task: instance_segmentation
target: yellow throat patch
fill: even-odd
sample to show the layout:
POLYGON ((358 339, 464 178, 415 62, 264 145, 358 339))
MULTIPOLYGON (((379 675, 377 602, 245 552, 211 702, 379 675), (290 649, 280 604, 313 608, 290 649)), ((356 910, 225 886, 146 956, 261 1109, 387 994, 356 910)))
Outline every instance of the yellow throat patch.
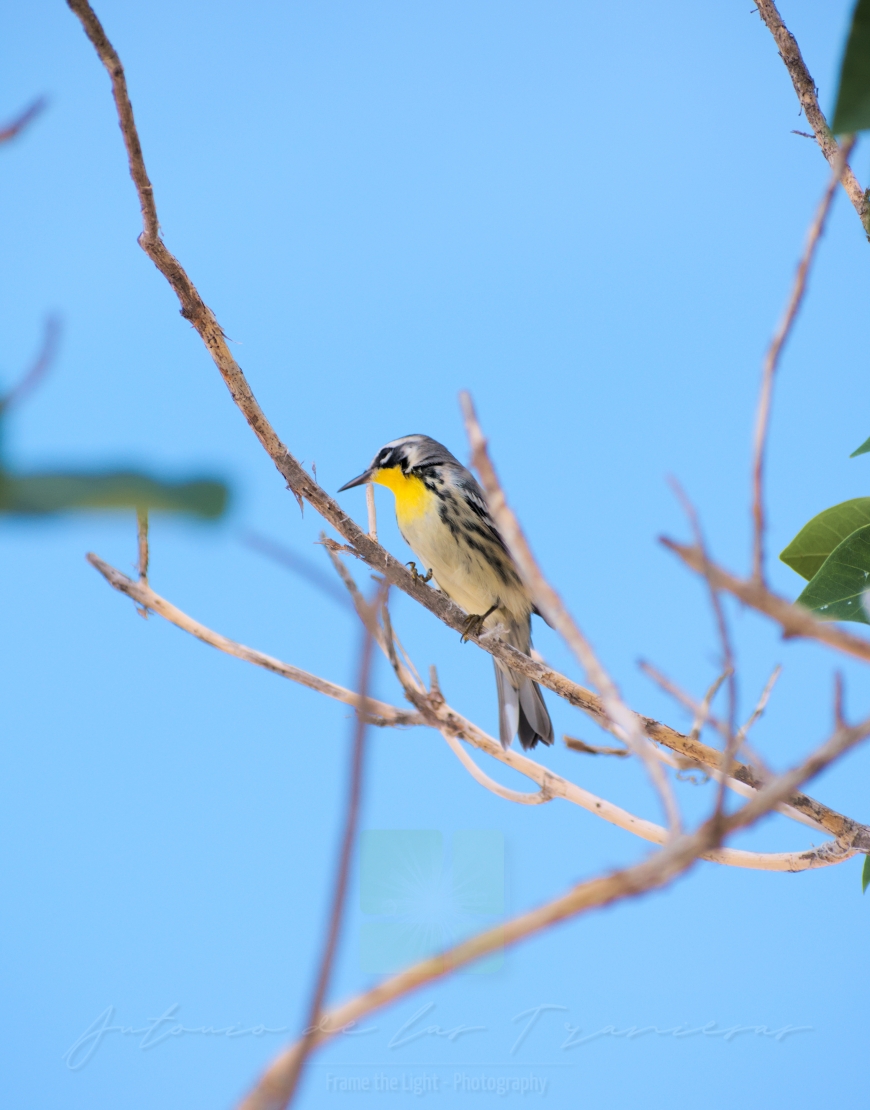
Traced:
POLYGON ((422 480, 415 476, 406 476, 398 466, 378 470, 372 477, 372 481, 393 490, 396 502, 396 514, 399 525, 413 521, 424 515, 428 509, 433 495, 426 487, 422 480))

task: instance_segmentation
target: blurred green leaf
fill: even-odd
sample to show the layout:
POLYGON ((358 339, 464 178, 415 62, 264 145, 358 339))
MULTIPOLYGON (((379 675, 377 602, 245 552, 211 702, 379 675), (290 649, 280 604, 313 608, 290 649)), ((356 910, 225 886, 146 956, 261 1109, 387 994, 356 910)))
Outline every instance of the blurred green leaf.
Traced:
POLYGON ((870 620, 862 603, 862 596, 870 585, 870 523, 855 531, 838 545, 825 561, 796 601, 813 611, 820 619, 862 622, 870 624, 870 620))
POLYGON ((862 893, 866 892, 868 885, 870 885, 870 855, 865 855, 864 863, 862 873, 862 893))
POLYGON ((870 453, 870 437, 855 450, 851 453, 849 457, 852 458, 859 456, 866 453, 870 453))
POLYGON ((870 522, 870 496, 848 500, 823 511, 809 521, 779 556, 781 560, 806 579, 812 579, 827 558, 841 542, 858 529, 870 522))
POLYGON ((76 510, 130 508, 144 508, 148 510, 185 513, 205 518, 217 518, 225 511, 229 491, 224 483, 212 480, 199 480, 173 483, 162 481, 134 471, 98 472, 0 473, 0 513, 12 514, 43 515, 76 510))
POLYGON ((851 26, 840 71, 840 81, 831 129, 836 134, 851 133, 870 128, 870 0, 858 0, 853 13, 851 26))

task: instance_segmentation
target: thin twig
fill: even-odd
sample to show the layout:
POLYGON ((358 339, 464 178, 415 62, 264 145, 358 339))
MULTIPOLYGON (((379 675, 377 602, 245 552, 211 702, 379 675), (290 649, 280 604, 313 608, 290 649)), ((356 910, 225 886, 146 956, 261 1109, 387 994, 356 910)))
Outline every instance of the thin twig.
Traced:
MULTIPOLYGON (((367 604, 353 577, 339 557, 336 548, 341 547, 327 538, 321 531, 320 536, 320 542, 324 547, 330 560, 346 589, 352 605, 359 616, 364 619, 363 615, 367 608, 367 604)), ((380 646, 384 647, 379 639, 380 646)))
MULTIPOLYGON (((282 1110, 292 1100, 319 1027, 325 998, 330 979, 343 918, 352 854, 358 826, 362 787, 366 731, 370 714, 368 702, 374 640, 369 624, 364 622, 358 682, 357 686, 360 706, 354 726, 344 832, 336 873, 329 927, 309 1011, 309 1020, 297 1054, 280 1091, 272 1092, 267 1088, 261 1093, 276 1110, 282 1110)), ((369 607, 374 615, 385 598, 388 587, 381 586, 369 607)))
POLYGON ((744 738, 752 727, 763 714, 768 703, 771 693, 782 672, 782 666, 777 664, 770 676, 751 715, 739 731, 739 735, 744 738))
MULTIPOLYGON (((702 726, 709 724, 718 731, 726 742, 729 734, 728 725, 717 718, 710 710, 711 701, 726 675, 720 675, 708 691, 701 703, 697 702, 652 664, 642 659, 639 663, 640 669, 667 693, 694 714, 695 718, 689 738, 696 741, 700 738, 702 726)), ((742 748, 748 748, 746 737, 749 731, 763 713, 774 685, 783 669, 777 664, 767 682, 752 713, 745 724, 740 727, 736 734, 739 741, 738 752, 742 748)), ((753 751, 751 763, 767 777, 768 773, 759 757, 753 751)))
MULTIPOLYGON (((666 831, 660 826, 636 816, 572 783, 518 752, 504 750, 499 743, 448 706, 436 687, 427 693, 412 673, 400 663, 393 650, 388 647, 388 655, 413 703, 421 704, 422 712, 410 713, 371 698, 367 699, 371 723, 381 727, 428 725, 466 741, 537 783, 543 791, 577 805, 598 817, 652 843, 661 844, 666 840, 666 831)), ((359 710, 359 698, 356 693, 231 640, 195 621, 152 590, 127 577, 94 555, 87 558, 115 589, 206 643, 236 657, 264 668, 359 710)), ((795 871, 839 861, 823 854, 803 853, 757 853, 721 848, 704 857, 721 864, 761 870, 795 871)), ((809 812, 820 814, 826 823, 822 826, 855 851, 870 845, 870 830, 801 794, 793 797, 809 812)), ((745 773, 751 783, 752 771, 737 764, 735 774, 745 773)), ((717 759, 721 754, 707 748, 717 759)))
POLYGON ((627 757, 632 754, 629 749, 622 747, 621 748, 604 746, 591 745, 578 738, 571 737, 566 735, 563 739, 565 744, 569 749, 586 754, 611 756, 620 757, 627 757))
POLYGON ((618 735, 643 762, 662 803, 671 831, 676 832, 680 827, 680 816, 676 801, 663 768, 651 752, 649 743, 635 715, 625 705, 615 684, 560 598, 544 577, 515 516, 508 505, 487 451, 487 445, 475 413, 470 395, 464 391, 460 397, 467 433, 472 450, 472 461, 481 479, 486 494, 489 511, 516 564, 537 608, 565 640, 599 691, 606 716, 618 730, 618 735))
MULTIPOLYGON (((765 779, 772 777, 772 773, 767 769, 759 754, 749 745, 746 739, 750 730, 763 714, 765 710, 774 687, 782 671, 782 665, 776 664, 750 716, 738 731, 735 755, 743 751, 749 761, 765 779)), ((838 726, 844 722, 838 721, 838 726)))
POLYGON ((841 179, 855 140, 855 136, 849 136, 833 161, 833 171, 808 233, 805 248, 796 273, 787 307, 767 353, 763 369, 754 436, 753 487, 753 517, 754 529, 753 552, 753 577, 760 582, 764 582, 764 547, 765 513, 763 495, 763 475, 774 379, 781 353, 797 315, 805 292, 807 279, 818 242, 821 236, 837 185, 841 179))
MULTIPOLYGON (((362 704, 357 693, 232 640, 208 628, 187 615, 146 586, 134 581, 92 553, 86 557, 114 588, 142 606, 148 608, 179 628, 223 652, 258 666, 359 710, 362 704)), ((371 723, 380 727, 397 727, 422 724, 422 718, 416 713, 410 713, 368 697, 365 702, 372 714, 371 723)))
POLYGON ((40 97, 34 101, 17 117, 11 122, 0 129, 0 144, 8 142, 18 136, 30 123, 37 116, 43 111, 47 104, 46 98, 40 97))
MULTIPOLYGON (((784 23, 773 0, 757 0, 757 9, 776 42, 780 55, 788 71, 803 112, 814 132, 813 136, 830 166, 834 168, 840 155, 840 149, 819 106, 816 86, 807 68, 796 40, 784 23)), ((870 235, 870 209, 867 198, 851 169, 846 165, 842 177, 842 184, 867 234, 870 235)), ((792 132, 804 136, 805 132, 792 132)))
MULTIPOLYGON (((706 764, 691 758, 673 756, 658 749, 659 758, 679 770, 696 769, 709 772, 719 782, 724 781, 728 788, 744 797, 750 797, 764 784, 774 776, 759 755, 749 747, 744 738, 763 711, 775 682, 783 668, 777 666, 767 683, 751 716, 737 733, 741 748, 747 752, 754 777, 754 785, 750 786, 745 774, 742 780, 732 774, 723 777, 718 765, 706 764)), ((699 720, 708 723, 718 731, 726 742, 729 734, 727 725, 716 718, 709 710, 710 695, 725 677, 721 675, 700 704, 654 666, 643 660, 639 665, 642 671, 667 693, 694 714, 695 720, 690 738, 697 739, 696 730, 699 720)), ((827 831, 826 827, 815 817, 790 805, 783 805, 778 809, 783 815, 817 830, 827 831)), ((732 761, 732 767, 742 768, 741 764, 732 761)), ((836 721, 838 727, 845 722, 836 721)))
POLYGON ((738 752, 737 729, 737 694, 735 658, 729 628, 719 593, 712 581, 708 571, 709 559, 703 534, 697 513, 689 498, 675 479, 671 479, 671 484, 677 495, 689 520, 695 539, 696 546, 702 554, 705 578, 722 650, 722 664, 728 687, 728 709, 727 728, 715 809, 718 815, 724 807, 727 771, 738 752))
MULTIPOLYGON (((714 696, 727 676, 727 672, 723 672, 709 688, 702 702, 699 703, 682 689, 653 664, 646 660, 639 660, 638 665, 640 670, 663 690, 692 713, 694 718, 689 738, 696 742, 700 739, 704 727, 708 724, 715 728, 723 737, 727 739, 727 726, 713 714, 710 707, 714 696)), ((721 751, 716 753, 721 759, 721 751)))
MULTIPOLYGON (((813 639, 841 652, 870 663, 870 641, 845 631, 832 622, 819 620, 807 609, 783 598, 755 579, 740 579, 717 565, 709 562, 708 569, 716 588, 730 593, 751 608, 768 616, 781 626, 785 637, 813 639)), ((667 537, 661 536, 659 542, 680 557, 687 566, 699 573, 704 574, 704 560, 701 552, 693 545, 681 544, 667 537)))
MULTIPOLYGON (((233 399, 297 500, 305 500, 348 541, 347 550, 419 603, 449 627, 463 634, 467 633, 467 614, 443 593, 429 588, 377 543, 372 540, 306 472, 278 436, 258 404, 244 374, 230 352, 221 327, 177 259, 170 254, 160 238, 151 185, 146 171, 121 63, 87 0, 66 0, 77 15, 110 76, 120 124, 128 154, 131 176, 138 191, 144 230, 138 242, 170 284, 181 304, 181 314, 196 328, 224 380, 233 399)), ((472 634, 469 638, 494 657, 561 696, 597 720, 605 719, 603 707, 596 695, 493 636, 472 634)))
POLYGON ((542 787, 537 791, 529 793, 515 791, 501 785, 483 772, 450 731, 442 727, 441 733, 453 752, 475 780, 486 789, 502 799, 525 805, 535 805, 551 801, 556 795, 542 787))
MULTIPOLYGON (((416 581, 409 570, 368 537, 328 494, 311 479, 283 444, 261 410, 241 370, 230 353, 220 327, 182 267, 161 242, 144 236, 139 242, 178 296, 183 315, 194 324, 223 378, 235 402, 297 500, 304 498, 349 542, 348 550, 405 592, 453 630, 464 632, 468 615, 444 594, 416 581)), ((153 202, 121 66, 95 14, 85 0, 67 0, 81 21, 110 77, 127 150, 131 173, 144 211, 153 202)), ((607 729, 610 725, 599 696, 494 637, 470 636, 473 641, 511 669, 530 678, 572 704, 607 729)), ((663 723, 644 717, 637 717, 649 738, 704 764, 720 755, 713 750, 688 743, 689 739, 663 723)), ((801 794, 792 801, 798 809, 816 818, 834 835, 867 836, 862 826, 801 794)), ((736 772, 749 786, 755 783, 751 769, 737 765, 736 772)))
MULTIPOLYGON (((399 727, 428 724, 440 729, 443 725, 500 761, 529 777, 540 786, 547 785, 557 795, 630 832, 657 843, 664 840, 664 829, 642 820, 578 787, 517 752, 503 750, 499 743, 444 705, 442 697, 437 720, 368 699, 375 712, 372 723, 380 727, 399 727)), ((143 587, 91 553, 87 559, 114 588, 210 646, 275 673, 352 707, 358 708, 358 698, 354 692, 232 640, 202 625, 147 587, 143 587)), ((860 850, 870 850, 870 828, 840 814, 805 794, 797 793, 789 801, 794 809, 825 831, 860 850)), ((718 769, 722 753, 647 718, 640 718, 651 738, 701 765, 718 769)), ((731 768, 731 777, 748 789, 756 789, 762 784, 752 769, 735 761, 731 768)))
POLYGON ((842 673, 837 671, 834 676, 834 719, 835 727, 839 728, 845 725, 845 720, 843 704, 844 702, 844 683, 842 673))
MULTIPOLYGON (((492 738, 449 706, 436 682, 429 691, 399 660, 392 646, 394 636, 387 609, 383 606, 383 618, 389 658, 407 698, 420 712, 426 722, 441 731, 445 738, 449 735, 465 740, 540 784, 541 795, 510 797, 511 801, 543 801, 550 797, 559 797, 578 805, 602 819, 653 843, 664 844, 668 838, 668 832, 660 826, 639 818, 546 769, 528 757, 510 749, 505 750, 492 738)), ((728 866, 775 871, 795 871, 821 866, 847 858, 842 852, 853 854, 856 849, 841 843, 832 857, 830 843, 808 853, 757 853, 725 848, 716 848, 704 854, 703 858, 728 866)), ((653 757, 661 759, 662 752, 652 746, 653 757)), ((476 777, 473 767, 467 768, 476 777)), ((493 791, 500 794, 502 788, 493 791)))
POLYGON ((327 597, 347 610, 350 606, 348 597, 327 573, 308 559, 287 546, 259 533, 252 531, 246 531, 240 536, 242 543, 292 571, 327 597))
MULTIPOLYGON (((314 1038, 320 1046, 351 1023, 484 956, 517 943, 567 919, 668 884, 731 831, 748 826, 792 794, 798 785, 824 768, 870 733, 870 718, 854 728, 840 730, 799 766, 772 781, 736 813, 707 821, 694 832, 676 835, 662 850, 637 865, 580 884, 547 904, 473 937, 448 950, 416 964, 325 1014, 314 1038)), ((301 1045, 292 1045, 271 1063, 257 1087, 243 1102, 238 1110, 273 1110, 276 1104, 269 1101, 263 1090, 279 1091, 294 1067, 301 1045)), ((834 844, 829 850, 833 856, 843 852, 842 847, 834 844)))
MULTIPOLYGON (((446 704, 433 705, 425 696, 414 694, 410 699, 432 726, 466 741, 539 784, 543 792, 577 805, 600 818, 651 843, 662 845, 668 841, 668 831, 661 826, 638 817, 551 771, 513 749, 503 750, 499 743, 446 704)), ((716 848, 704 853, 702 858, 723 865, 756 870, 795 872, 826 865, 846 857, 838 854, 833 858, 828 857, 831 841, 821 847, 821 856, 814 852, 760 853, 728 848, 716 848)), ((737 792, 750 798, 756 792, 747 786, 737 792)), ((848 847, 849 855, 858 849, 853 845, 848 847)), ((819 827, 806 819, 803 823, 819 827)))
POLYGON ((722 684, 730 676, 727 669, 720 674, 708 688, 702 701, 696 711, 690 735, 695 741, 699 740, 705 726, 710 717, 712 703, 722 684))
POLYGON ((376 507, 374 487, 372 483, 368 482, 365 487, 366 491, 366 500, 368 523, 368 535, 374 542, 378 543, 376 507))
POLYGON ((45 320, 41 345, 36 357, 19 382, 4 396, 0 398, 0 413, 6 413, 14 405, 18 404, 32 391, 38 386, 54 363, 57 353, 61 331, 61 322, 58 316, 50 315, 45 320))
POLYGON ((149 524, 148 509, 139 507, 137 511, 138 557, 138 572, 140 585, 148 586, 149 557, 149 542, 148 538, 149 524))
MULTIPOLYGON (((137 517, 138 566, 139 584, 148 587, 149 553, 149 541, 148 537, 149 527, 148 507, 137 507, 136 513, 137 517)), ((137 611, 143 619, 148 619, 148 609, 140 606, 137 611)))

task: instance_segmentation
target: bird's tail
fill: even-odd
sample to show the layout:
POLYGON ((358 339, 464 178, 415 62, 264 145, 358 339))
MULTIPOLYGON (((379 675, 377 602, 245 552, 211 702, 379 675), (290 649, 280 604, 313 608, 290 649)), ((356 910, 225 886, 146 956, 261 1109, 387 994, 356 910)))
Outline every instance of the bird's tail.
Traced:
MULTIPOLYGON (((514 736, 518 734, 523 750, 533 748, 539 741, 548 745, 553 745, 553 727, 538 684, 528 677, 514 672, 494 659, 498 700, 500 741, 504 749, 509 748, 514 736)), ((512 645, 527 653, 531 645, 529 628, 511 624, 507 639, 512 645)))

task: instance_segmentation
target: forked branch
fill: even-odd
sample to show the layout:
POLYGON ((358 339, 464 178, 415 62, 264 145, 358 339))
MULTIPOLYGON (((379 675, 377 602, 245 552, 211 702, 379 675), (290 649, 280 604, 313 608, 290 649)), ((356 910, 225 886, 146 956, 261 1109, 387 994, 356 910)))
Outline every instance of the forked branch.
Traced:
MULTIPOLYGON (((801 106, 819 147, 832 169, 837 165, 840 148, 819 105, 815 83, 810 74, 796 40, 784 23, 773 0, 756 0, 756 6, 760 16, 774 38, 781 57, 788 71, 801 106)), ((861 187, 848 163, 843 170, 842 184, 866 232, 870 237, 870 211, 867 194, 861 187)))
MULTIPOLYGON (((649 859, 606 876, 580 884, 545 905, 484 932, 436 956, 423 961, 382 982, 370 990, 327 1012, 315 1036, 316 1044, 324 1043, 350 1024, 433 981, 494 952, 517 943, 567 919, 596 908, 664 886, 686 870, 706 852, 720 844, 725 835, 750 824, 785 800, 801 783, 824 768, 870 733, 870 718, 851 728, 840 729, 802 764, 774 780, 736 813, 709 820, 694 832, 680 834, 649 859)), ((288 1077, 293 1074, 301 1047, 297 1042, 276 1058, 253 1090, 241 1103, 238 1110, 279 1110, 285 1105, 288 1077)))
MULTIPOLYGON (((559 797, 651 843, 662 844, 668 838, 665 828, 639 817, 563 778, 521 753, 503 749, 499 743, 449 706, 437 690, 426 691, 408 669, 399 665, 397 673, 410 700, 418 707, 418 713, 408 712, 369 697, 362 703, 359 694, 236 642, 200 624, 142 583, 134 581, 93 554, 88 559, 116 590, 209 645, 364 712, 368 722, 384 728, 426 724, 439 730, 443 735, 462 739, 538 784, 541 796, 531 795, 539 801, 559 797)), ((745 868, 778 871, 801 871, 841 861, 845 854, 832 853, 832 844, 806 852, 758 853, 726 848, 713 849, 705 858, 721 864, 745 868)), ((829 823, 840 829, 839 842, 848 856, 860 848, 858 842, 864 833, 870 846, 870 830, 802 795, 795 795, 811 807, 824 812, 829 823)), ((526 800, 517 793, 498 786, 481 771, 477 781, 512 801, 526 800)), ((383 644, 382 633, 375 636, 383 644)))
MULTIPOLYGON (((409 571, 367 535, 303 469, 274 431, 257 402, 242 371, 230 353, 220 327, 178 261, 169 252, 159 237, 154 200, 133 118, 123 68, 100 23, 86 0, 68 0, 69 6, 80 19, 110 77, 131 171, 143 212, 142 247, 168 281, 178 297, 183 315, 194 324, 236 403, 296 498, 306 500, 346 539, 352 552, 457 632, 464 633, 468 616, 443 594, 417 582, 409 571)), ((607 729, 609 720, 597 695, 493 637, 472 637, 484 650, 568 701, 607 729)), ((644 717, 638 717, 644 732, 654 740, 708 766, 719 766, 716 751, 695 743, 667 725, 644 717)), ((862 827, 800 794, 791 803, 820 822, 826 830, 837 837, 845 832, 863 834, 862 827)), ((733 775, 750 786, 757 785, 750 769, 735 763, 733 775)))
POLYGON ((657 761, 638 717, 624 704, 616 685, 554 589, 544 577, 515 515, 509 507, 488 454, 487 445, 478 421, 470 395, 463 392, 461 402, 468 436, 472 451, 472 462, 480 477, 487 496, 489 511, 514 560, 539 612, 562 636, 600 693, 602 710, 609 727, 644 762, 651 780, 659 795, 672 833, 680 829, 680 815, 674 795, 661 763, 657 761))
POLYGON ((763 492, 763 474, 770 418, 774 380, 781 354, 795 320, 805 293, 808 275, 818 243, 821 238, 837 185, 841 179, 856 138, 851 135, 838 151, 833 163, 833 171, 808 233, 804 251, 797 269, 787 307, 771 343, 765 359, 757 411, 754 438, 753 483, 753 517, 754 531, 753 554, 753 576, 761 583, 764 579, 764 546, 765 516, 763 492))

